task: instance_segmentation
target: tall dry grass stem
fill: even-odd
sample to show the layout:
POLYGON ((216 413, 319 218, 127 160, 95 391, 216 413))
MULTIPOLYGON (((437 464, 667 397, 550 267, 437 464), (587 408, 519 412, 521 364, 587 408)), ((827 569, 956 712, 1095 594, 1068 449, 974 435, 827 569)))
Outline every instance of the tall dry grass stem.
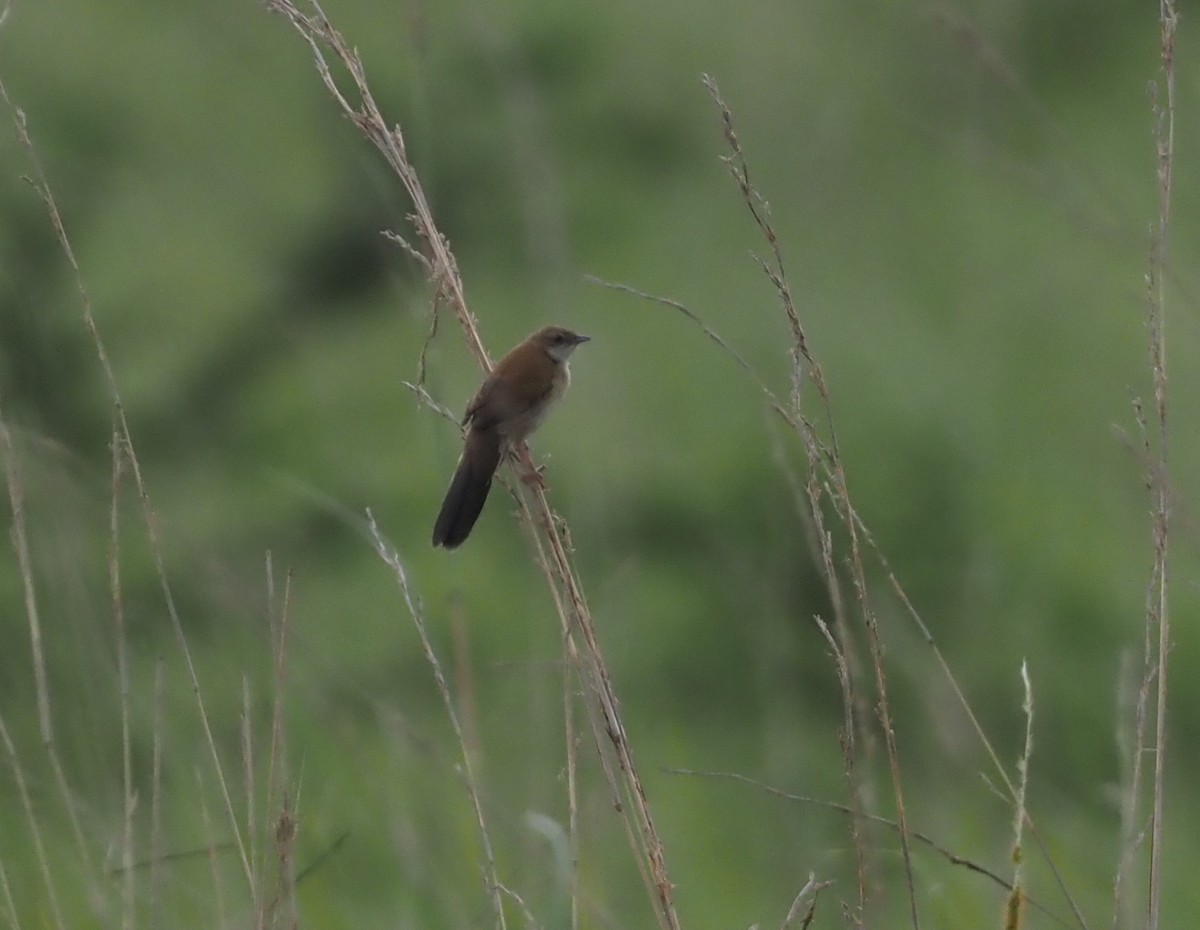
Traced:
MULTIPOLYGON (((4 83, 0 79, 0 93, 10 110, 19 143, 24 150, 31 169, 29 182, 42 202, 60 248, 67 261, 80 304, 84 322, 100 365, 126 461, 135 486, 157 581, 180 652, 183 658, 209 756, 222 797, 224 815, 232 832, 246 883, 251 894, 255 893, 254 877, 246 845, 212 727, 196 666, 177 606, 167 571, 165 553, 157 513, 140 465, 117 379, 92 308, 91 298, 61 213, 30 135, 25 114, 12 100, 4 83)), ((94 873, 88 864, 90 857, 53 742, 47 744, 48 755, 58 788, 65 801, 81 856, 90 875, 94 873)), ((49 695, 39 695, 39 712, 45 727, 49 725, 49 695)))
MULTIPOLYGON (((277 926, 281 901, 286 905, 283 909, 285 926, 294 925, 296 918, 295 885, 299 879, 294 873, 294 863, 291 856, 298 830, 290 794, 286 787, 288 780, 284 702, 286 692, 288 647, 292 618, 293 575, 290 569, 286 574, 281 598, 276 588, 273 560, 269 552, 266 559, 267 603, 274 667, 273 696, 268 749, 265 805, 266 817, 270 818, 273 811, 279 811, 273 824, 268 820, 264 825, 273 839, 276 869, 273 895, 269 905, 260 896, 258 920, 261 927, 277 926)), ((263 848, 261 861, 257 862, 260 887, 267 887, 266 879, 268 850, 263 848)), ((249 823, 257 825, 251 811, 249 823)), ((247 762, 247 772, 254 771, 247 762)))
POLYGON ((439 659, 427 632, 423 610, 411 589, 407 570, 395 548, 384 539, 372 513, 368 511, 367 516, 370 532, 377 554, 391 568, 421 642, 425 657, 433 672, 436 686, 459 746, 461 757, 461 775, 473 809, 484 857, 484 882, 498 930, 505 930, 507 925, 495 855, 475 773, 473 759, 464 735, 458 712, 439 659))
POLYGON ((1011 853, 1013 872, 1010 892, 1006 900, 1004 930, 1019 930, 1023 925, 1024 905, 1027 897, 1024 888, 1024 853, 1023 838, 1027 817, 1026 802, 1030 761, 1033 747, 1033 690, 1026 663, 1022 661, 1021 674, 1024 695, 1023 708, 1026 723, 1024 748, 1017 762, 1018 790, 1014 805, 1013 842, 1011 853))
POLYGON ((152 745, 150 838, 149 842, 150 860, 149 919, 150 926, 157 927, 161 926, 164 849, 162 805, 163 805, 163 769, 165 718, 165 679, 163 658, 159 657, 155 660, 152 700, 152 745))
MULTIPOLYGON (((848 563, 860 615, 865 628, 874 672, 875 708, 883 735, 896 810, 910 921, 915 930, 920 926, 912 866, 898 748, 892 716, 877 620, 870 596, 857 521, 854 520, 846 476, 834 426, 828 386, 820 365, 812 352, 791 291, 780 243, 771 219, 769 204, 751 182, 749 165, 736 132, 731 111, 722 98, 716 80, 706 75, 703 82, 719 111, 730 154, 722 158, 771 254, 769 260, 755 254, 754 259, 776 292, 790 330, 791 383, 786 405, 738 353, 696 314, 674 299, 654 297, 624 285, 601 283, 672 307, 699 325, 760 386, 772 407, 800 437, 805 449, 810 485, 811 513, 822 548, 830 537, 823 531, 824 514, 821 499, 827 499, 839 515, 849 538, 848 563), (823 429, 806 413, 802 390, 810 383, 818 393, 823 429)), ((824 571, 828 586, 837 586, 836 574, 824 571)))
POLYGON ((1155 677, 1154 758, 1147 923, 1147 930, 1158 930, 1160 924, 1163 846, 1165 823, 1165 787, 1167 724, 1168 658, 1171 642, 1169 599, 1170 490, 1168 480, 1168 423, 1166 301, 1165 282, 1169 265, 1169 238, 1173 180, 1175 132, 1175 43, 1178 15, 1173 0, 1160 0, 1159 12, 1162 91, 1152 82, 1158 189, 1158 220, 1151 238, 1146 311, 1150 340, 1150 359, 1154 398, 1157 456, 1150 474, 1153 515, 1153 563, 1147 601, 1146 621, 1157 644, 1153 669, 1147 668, 1146 677, 1155 677))
MULTIPOLYGON (((560 619, 565 655, 585 683, 585 702, 605 775, 631 842, 660 926, 667 930, 677 930, 678 924, 663 846, 637 766, 585 596, 570 555, 569 534, 562 519, 551 510, 544 487, 532 487, 518 495, 520 516, 536 542, 537 560, 551 590, 560 619)), ((267 0, 267 8, 285 16, 310 47, 318 74, 340 109, 377 149, 400 180, 412 204, 411 223, 415 242, 392 230, 391 237, 424 268, 431 285, 433 316, 446 307, 456 316, 472 354, 485 372, 491 370, 491 358, 480 336, 477 319, 469 309, 453 252, 436 224, 417 171, 410 161, 402 127, 388 124, 373 98, 361 59, 331 23, 318 3, 311 2, 312 15, 304 13, 290 0, 267 0), (352 96, 341 90, 330 69, 327 54, 341 64, 353 85, 352 96)), ((424 349, 416 387, 423 396, 424 349)), ((516 453, 530 467, 533 463, 526 446, 516 453)), ((437 331, 431 320, 430 337, 437 331)), ((401 565, 397 556, 393 572, 401 565)))
POLYGON ((825 464, 832 486, 823 487, 834 507, 841 512, 849 540, 849 565, 852 582, 866 633, 875 681, 875 708, 883 734, 899 828, 899 837, 911 923, 915 930, 920 926, 907 823, 907 817, 898 748, 884 663, 884 652, 866 573, 858 527, 849 516, 852 511, 845 469, 834 423, 828 387, 821 367, 812 352, 791 291, 780 243, 771 219, 769 204, 751 182, 749 166, 735 130, 731 111, 722 98, 716 80, 706 75, 703 82, 719 111, 730 154, 723 159, 754 222, 770 248, 771 258, 754 257, 776 292, 791 332, 791 382, 790 405, 802 427, 800 433, 808 457, 814 520, 821 520, 820 485, 814 478, 825 464), (823 442, 814 424, 802 415, 802 389, 807 381, 818 391, 825 426, 823 442))
MULTIPOLYGON (((671 308, 695 323, 761 390, 769 407, 801 438, 805 452, 807 508, 817 542, 818 564, 835 607, 840 603, 837 564, 847 564, 868 643, 875 688, 874 709, 883 735, 897 814, 896 825, 903 857, 910 923, 920 926, 912 868, 898 747, 887 690, 884 651, 870 595, 864 555, 869 552, 884 574, 885 580, 928 646, 1003 785, 1007 799, 1015 803, 1020 795, 1017 781, 1010 775, 930 630, 909 598, 852 500, 834 426, 831 397, 822 369, 812 350, 791 293, 779 239, 771 223, 769 204, 752 184, 748 164, 734 128, 732 115, 715 82, 706 76, 704 83, 719 110, 730 154, 723 159, 756 226, 768 244, 771 259, 754 258, 779 298, 791 335, 791 383, 787 402, 783 401, 748 362, 698 314, 674 298, 653 295, 628 285, 591 278, 592 282, 671 308), (830 505, 848 540, 847 552, 834 553, 832 536, 825 524, 825 501, 830 505), (808 413, 801 394, 807 382, 817 391, 820 422, 808 413)), ((1027 827, 1079 926, 1086 929, 1087 922, 1026 807, 1020 804, 1027 827)), ((854 705, 861 701, 851 675, 851 696, 846 728, 853 734, 855 728, 850 723, 854 705)), ((839 630, 832 640, 843 657, 852 638, 839 630)), ((865 881, 860 878, 860 901, 866 900, 865 881)), ((844 760, 852 779, 853 755, 844 760)))
POLYGON ((125 450, 114 421, 110 435, 111 473, 108 560, 109 590, 114 623, 114 635, 117 657, 117 671, 121 724, 122 788, 122 824, 121 863, 124 870, 122 904, 124 930, 133 930, 136 922, 136 896, 133 864, 135 855, 134 822, 137 795, 134 785, 132 753, 131 709, 128 648, 120 553, 120 506, 122 478, 125 467, 125 450))
MULTIPOLYGON (((843 723, 839 737, 843 755, 843 770, 846 776, 851 836, 855 857, 855 872, 858 900, 850 912, 856 926, 861 927, 867 907, 869 867, 864 822, 864 808, 856 777, 855 720, 856 694, 845 652, 826 622, 817 615, 814 619, 830 650, 838 680, 843 711, 843 723)), ((821 552, 828 554, 832 548, 832 538, 825 532, 821 542, 821 552)), ((827 572, 832 571, 832 562, 825 562, 827 572)))
MULTIPOLYGON (((140 478, 135 455, 119 405, 114 379, 109 383, 116 401, 111 442, 111 498, 107 563, 114 630, 121 725, 122 794, 120 866, 107 872, 121 877, 120 907, 122 926, 131 930, 137 923, 135 873, 147 861, 150 867, 148 911, 151 925, 158 925, 161 894, 161 865, 172 856, 163 852, 161 805, 162 801, 164 676, 161 658, 156 664, 153 697, 150 854, 146 861, 134 858, 134 818, 137 801, 132 769, 131 699, 127 637, 121 579, 120 536, 121 488, 125 474, 140 478)), ((67 815, 93 911, 98 915, 107 911, 107 894, 93 868, 92 857, 55 743, 52 710, 40 640, 40 622, 25 523, 24 493, 17 453, 7 426, 0 420, 0 451, 3 455, 14 518, 13 537, 24 587, 32 640, 39 728, 55 785, 67 815)), ((21 110, 13 108, 19 139, 25 145, 36 172, 33 182, 49 213, 62 248, 69 259, 93 335, 99 338, 82 278, 54 200, 39 167, 21 110)), ((27 800, 24 805, 45 887, 51 918, 56 927, 63 921, 57 886, 34 807, 27 800)), ((224 925, 224 895, 215 861, 216 853, 234 849, 246 851, 239 838, 232 844, 218 842, 206 802, 200 798, 207 840, 204 849, 213 860, 213 888, 219 921, 224 925)), ((193 688, 223 795, 225 811, 237 835, 238 825, 215 746, 182 629, 175 626, 193 677, 193 688)), ((138 486, 162 587, 169 590, 145 485, 138 486)), ((0 729, 22 798, 27 798, 25 771, 2 718, 0 729)), ((248 824, 253 825, 253 782, 247 774, 248 824)), ((102 361, 106 361, 102 342, 96 344, 102 361)), ((196 769, 197 784, 203 786, 203 773, 196 769)), ((248 885, 254 897, 256 885, 251 877, 248 885)), ((1 84, 0 91, 12 107, 1 84)))

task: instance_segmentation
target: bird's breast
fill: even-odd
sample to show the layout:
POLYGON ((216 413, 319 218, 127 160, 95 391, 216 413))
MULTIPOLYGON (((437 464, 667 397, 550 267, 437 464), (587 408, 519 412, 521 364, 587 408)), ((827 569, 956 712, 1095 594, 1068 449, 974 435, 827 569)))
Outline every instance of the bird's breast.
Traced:
POLYGON ((548 390, 543 382, 544 390, 530 403, 501 425, 501 432, 512 442, 522 441, 538 428, 552 408, 562 397, 570 382, 569 370, 566 364, 558 364, 548 382, 548 390))

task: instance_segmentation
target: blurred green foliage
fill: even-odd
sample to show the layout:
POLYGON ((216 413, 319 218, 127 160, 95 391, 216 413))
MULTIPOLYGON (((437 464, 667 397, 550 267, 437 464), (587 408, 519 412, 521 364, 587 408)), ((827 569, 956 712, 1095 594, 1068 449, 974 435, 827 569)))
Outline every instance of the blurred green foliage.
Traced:
MULTIPOLYGON (((325 9, 362 56, 384 112, 401 124, 494 355, 550 319, 589 333, 569 398, 537 439, 556 507, 565 515, 666 849, 685 927, 776 924, 810 870, 839 880, 828 896, 854 897, 849 834, 839 813, 789 804, 743 785, 666 774, 667 766, 738 772, 801 794, 843 800, 837 677, 811 616, 831 610, 789 485, 804 457, 739 370, 679 314, 585 282, 588 273, 682 300, 722 333, 780 393, 788 390, 787 328, 773 291, 748 252, 765 250, 719 160, 727 152, 700 74, 719 79, 759 189, 770 203, 803 319, 829 382, 852 494, 1008 763, 1023 737, 1018 666, 1028 659, 1037 703, 1030 808, 1086 913, 1106 924, 1118 847, 1117 679, 1123 655, 1139 658, 1151 549, 1141 445, 1130 397, 1150 395, 1143 281, 1156 202, 1149 81, 1156 75, 1158 30, 1151 7, 1071 3, 779 4, 436 4, 330 0, 325 9)), ((559 633, 551 602, 501 491, 461 552, 430 551, 429 528, 457 453, 458 433, 409 394, 428 327, 429 292, 413 263, 379 233, 406 227, 400 186, 330 102, 297 35, 254 3, 59 2, 13 4, 0 33, 0 76, 24 114, 63 214, 120 388, 163 538, 168 573, 218 742, 241 798, 239 746, 246 711, 265 753, 275 677, 267 618, 290 585, 286 701, 289 775, 299 791, 298 867, 337 847, 299 886, 302 926, 485 926, 473 820, 454 771, 458 751, 397 589, 362 532, 368 506, 407 560, 473 734, 503 877, 550 928, 568 924, 550 843, 527 825, 528 810, 565 822, 559 633)), ((0 413, 16 437, 59 748, 104 898, 115 903, 121 824, 121 705, 108 574, 111 404, 73 283, 12 131, 0 141, 0 413)), ((1196 247, 1197 85, 1189 71, 1179 90, 1169 318, 1175 500, 1167 926, 1195 913, 1197 681, 1194 479, 1199 470, 1196 247)), ((138 848, 148 855, 156 662, 163 667, 164 836, 169 852, 225 840, 229 830, 129 479, 124 478, 118 537, 129 645, 138 848)), ((876 576, 911 821, 953 850, 1005 872, 1009 812, 977 778, 989 766, 915 629, 876 576)), ((103 912, 78 860, 41 746, 20 575, 14 558, 0 564, 0 707, 30 781, 69 924, 103 912)), ((582 880, 591 926, 648 926, 640 882, 585 739, 582 880)), ((919 849, 916 878, 927 926, 997 926, 1003 892, 919 849)), ((48 905, 12 778, 0 778, 0 857, 26 926, 48 905)), ((204 857, 167 867, 159 917, 178 927, 211 924, 204 857)), ((429 389, 458 412, 479 377, 446 318, 428 351, 429 389)), ((893 836, 879 833, 878 863, 892 907, 903 903, 893 836)), ((1064 913, 1045 869, 1033 867, 1034 893, 1064 913)), ((232 854, 221 858, 231 919, 240 872, 232 854)), ((872 787, 886 815, 890 793, 881 767, 872 787)), ((822 926, 839 925, 833 900, 821 901, 822 926)))

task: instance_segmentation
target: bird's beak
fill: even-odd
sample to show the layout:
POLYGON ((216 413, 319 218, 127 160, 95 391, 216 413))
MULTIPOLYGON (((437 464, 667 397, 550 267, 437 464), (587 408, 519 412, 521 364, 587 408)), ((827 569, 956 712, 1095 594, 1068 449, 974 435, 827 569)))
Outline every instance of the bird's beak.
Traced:
POLYGON ((574 337, 575 344, 580 344, 585 342, 590 341, 591 337, 586 335, 576 334, 574 337))

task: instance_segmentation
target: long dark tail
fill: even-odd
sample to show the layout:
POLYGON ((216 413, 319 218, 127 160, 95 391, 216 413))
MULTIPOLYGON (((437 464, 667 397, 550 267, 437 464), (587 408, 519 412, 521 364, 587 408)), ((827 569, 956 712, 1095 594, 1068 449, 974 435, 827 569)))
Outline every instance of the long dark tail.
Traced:
POLYGON ((444 500, 433 531, 432 542, 435 547, 456 548, 468 537, 484 506, 491 486, 492 479, 500 460, 500 438, 488 432, 471 431, 468 435, 464 450, 444 500))

